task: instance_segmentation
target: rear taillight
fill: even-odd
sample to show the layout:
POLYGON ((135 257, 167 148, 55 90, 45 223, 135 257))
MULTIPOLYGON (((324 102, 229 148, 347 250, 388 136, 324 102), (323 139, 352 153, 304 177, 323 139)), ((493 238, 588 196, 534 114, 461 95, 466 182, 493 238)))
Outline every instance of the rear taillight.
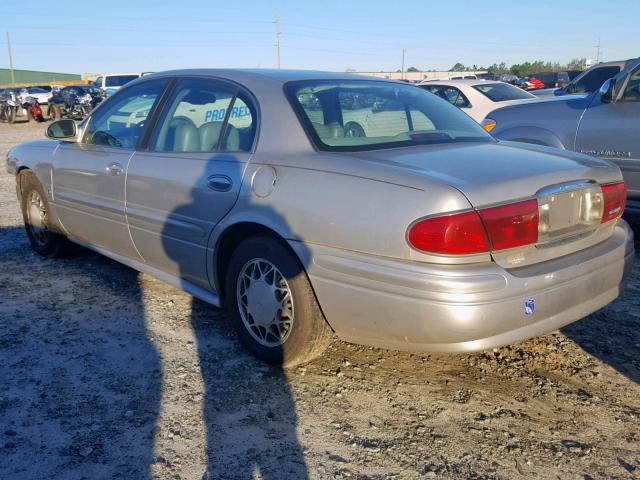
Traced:
POLYGON ((410 228, 408 234, 408 242, 415 248, 422 251, 439 254, 474 254, 487 252, 489 248, 488 238, 477 211, 470 211, 461 213, 429 218, 415 223, 410 228))
POLYGON ((409 228, 408 237, 409 244, 419 250, 430 253, 456 255, 486 253, 492 250, 501 250, 519 247, 525 245, 536 243, 538 238, 538 209, 537 200, 533 199, 526 201, 487 208, 479 210, 428 218, 415 223, 409 228))
POLYGON ((532 199, 525 201, 483 209, 479 211, 482 220, 490 238, 493 250, 502 250, 521 246, 536 243, 538 239, 538 225, 539 221, 538 210, 538 203, 536 199, 532 199))
POLYGON ((626 203, 626 188, 624 182, 610 184, 601 186, 603 195, 603 211, 601 221, 601 223, 605 223, 620 217, 623 213, 626 203))

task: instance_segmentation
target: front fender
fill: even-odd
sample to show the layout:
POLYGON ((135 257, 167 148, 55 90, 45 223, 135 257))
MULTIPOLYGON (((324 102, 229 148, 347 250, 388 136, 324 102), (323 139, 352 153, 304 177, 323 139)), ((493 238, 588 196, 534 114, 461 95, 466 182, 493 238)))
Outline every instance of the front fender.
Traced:
POLYGON ((513 127, 498 132, 494 135, 497 139, 501 140, 528 143, 553 147, 563 149, 568 149, 556 134, 549 130, 538 127, 513 127))

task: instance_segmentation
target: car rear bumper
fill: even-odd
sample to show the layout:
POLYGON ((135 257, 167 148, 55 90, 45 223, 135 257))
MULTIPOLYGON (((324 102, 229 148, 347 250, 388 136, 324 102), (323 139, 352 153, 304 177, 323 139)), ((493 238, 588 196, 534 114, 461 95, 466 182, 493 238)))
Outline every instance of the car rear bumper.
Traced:
POLYGON ((508 270, 494 264, 460 266, 424 264, 390 259, 313 245, 291 243, 305 261, 310 279, 326 318, 339 337, 349 342, 402 350, 461 352, 487 349, 516 342, 551 331, 584 317, 611 302, 619 295, 624 280, 631 270, 634 260, 633 233, 626 223, 621 219, 609 239, 589 248, 557 259, 531 266, 508 270))

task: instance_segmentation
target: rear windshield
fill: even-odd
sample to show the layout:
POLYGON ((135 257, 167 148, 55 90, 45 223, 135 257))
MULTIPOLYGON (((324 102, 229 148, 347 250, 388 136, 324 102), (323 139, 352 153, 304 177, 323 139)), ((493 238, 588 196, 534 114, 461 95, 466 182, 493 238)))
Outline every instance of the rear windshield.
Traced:
POLYGON ((537 98, 534 95, 510 84, 504 83, 486 83, 488 84, 474 85, 474 88, 494 102, 500 102, 514 100, 537 98))
POLYGON ((415 86, 392 82, 361 80, 346 81, 330 80, 314 80, 287 83, 285 91, 305 130, 318 150, 330 151, 358 151, 416 145, 464 142, 492 142, 493 138, 484 131, 475 121, 447 102, 415 86))
POLYGON ((139 78, 139 75, 117 75, 113 76, 109 76, 105 77, 105 87, 118 87, 123 86, 127 83, 136 79, 139 78))

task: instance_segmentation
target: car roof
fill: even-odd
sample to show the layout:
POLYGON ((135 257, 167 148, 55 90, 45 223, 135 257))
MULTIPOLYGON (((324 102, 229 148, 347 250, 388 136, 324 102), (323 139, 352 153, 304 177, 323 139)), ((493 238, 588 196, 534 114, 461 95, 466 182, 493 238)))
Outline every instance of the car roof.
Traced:
POLYGON ((376 77, 360 75, 349 73, 307 70, 271 69, 204 69, 188 69, 174 70, 152 73, 141 77, 145 80, 152 78, 183 76, 207 76, 232 80, 242 83, 246 81, 271 81, 275 83, 283 83, 291 81, 306 80, 343 80, 366 79, 382 81, 393 81, 376 77))
POLYGON ((459 79, 454 80, 430 80, 424 81, 419 84, 420 86, 433 85, 456 86, 471 86, 492 84, 496 84, 505 83, 500 81, 495 80, 477 79, 459 79))

